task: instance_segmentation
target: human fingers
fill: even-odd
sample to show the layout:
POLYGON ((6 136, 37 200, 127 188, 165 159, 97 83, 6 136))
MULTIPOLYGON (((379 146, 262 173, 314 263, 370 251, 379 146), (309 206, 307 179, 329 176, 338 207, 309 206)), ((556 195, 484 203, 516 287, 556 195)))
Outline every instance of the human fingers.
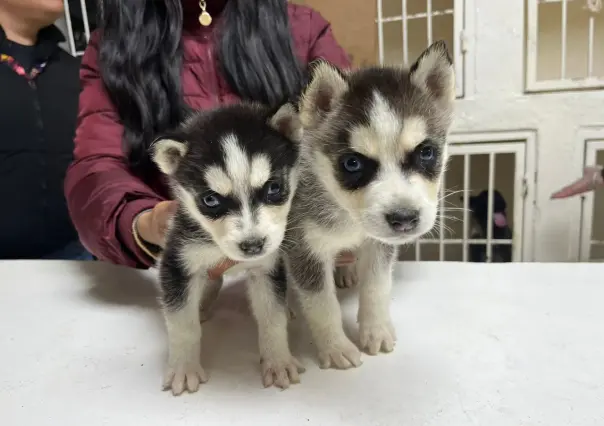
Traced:
POLYGON ((239 262, 234 261, 230 259, 226 259, 214 267, 208 270, 208 275, 210 279, 217 279, 221 277, 227 270, 239 262))
POLYGON ((587 192, 593 189, 593 186, 591 180, 583 178, 572 183, 553 193, 550 198, 553 199, 560 199, 567 198, 587 192))
POLYGON ((154 216, 156 228, 158 233, 162 240, 163 240, 170 221, 173 217, 177 209, 178 205, 178 201, 164 201, 157 204, 154 208, 154 216))
POLYGON ((336 259, 336 265, 339 266, 344 266, 355 262, 356 260, 354 253, 347 251, 340 253, 336 259))

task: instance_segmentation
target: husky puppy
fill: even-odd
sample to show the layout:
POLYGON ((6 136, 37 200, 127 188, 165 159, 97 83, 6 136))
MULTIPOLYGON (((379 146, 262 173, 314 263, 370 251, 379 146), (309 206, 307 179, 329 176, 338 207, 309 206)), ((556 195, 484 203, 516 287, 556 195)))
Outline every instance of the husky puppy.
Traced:
POLYGON ((279 250, 284 236, 291 203, 298 180, 299 145, 302 135, 301 124, 293 104, 285 104, 274 114, 264 107, 253 104, 240 104, 194 114, 176 130, 153 143, 153 159, 163 173, 168 174, 174 196, 180 204, 168 231, 165 248, 158 265, 162 294, 161 298, 169 339, 169 357, 164 379, 164 387, 177 395, 186 390, 193 392, 208 378, 200 363, 200 345, 202 334, 200 307, 209 305, 218 293, 221 282, 208 279, 207 270, 226 258, 245 263, 252 271, 248 283, 248 293, 253 313, 258 323, 260 352, 265 385, 283 385, 283 376, 296 378, 302 367, 290 352, 287 343, 287 316, 285 304, 285 269, 279 250))
POLYGON ((375 67, 344 73, 326 62, 319 62, 312 71, 312 77, 299 102, 299 111, 304 131, 301 178, 292 206, 290 221, 284 242, 289 284, 295 292, 317 348, 321 368, 348 368, 361 365, 361 352, 345 334, 334 284, 334 258, 342 250, 355 250, 357 255, 356 271, 360 284, 359 322, 361 347, 371 354, 394 350, 395 334, 389 312, 392 267, 397 255, 397 245, 411 242, 430 230, 435 223, 441 178, 447 159, 447 137, 452 121, 455 93, 455 81, 452 63, 444 43, 439 41, 429 47, 410 68, 375 67))

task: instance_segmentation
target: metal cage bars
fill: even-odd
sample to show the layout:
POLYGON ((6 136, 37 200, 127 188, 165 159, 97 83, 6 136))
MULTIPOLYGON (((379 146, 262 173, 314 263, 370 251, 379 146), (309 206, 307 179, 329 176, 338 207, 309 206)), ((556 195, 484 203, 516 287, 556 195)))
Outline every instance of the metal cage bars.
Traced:
POLYGON ((401 15, 393 16, 384 16, 383 0, 377 0, 377 17, 376 22, 378 26, 378 60, 380 64, 384 64, 385 60, 385 49, 384 24, 392 22, 401 22, 402 26, 402 53, 401 64, 409 64, 409 21, 421 19, 426 19, 426 32, 427 46, 434 42, 433 25, 433 18, 440 16, 451 16, 453 21, 453 30, 454 34, 452 34, 454 63, 456 70, 456 93, 457 97, 463 97, 463 57, 465 48, 461 45, 463 41, 464 11, 464 0, 453 0, 454 7, 441 10, 434 10, 433 5, 433 0, 426 0, 426 11, 412 14, 408 14, 408 0, 401 0, 401 15))
MULTIPOLYGON (((468 250, 470 244, 485 245, 487 259, 492 259, 492 250, 494 245, 513 245, 513 239, 494 239, 492 227, 488 225, 486 239, 480 239, 470 238, 469 196, 472 191, 470 184, 471 158, 477 155, 488 155, 488 169, 487 188, 488 194, 487 223, 493 223, 494 212, 493 208, 495 186, 496 164, 495 156, 499 154, 510 154, 523 157, 523 147, 514 142, 500 145, 489 144, 459 145, 453 147, 451 156, 462 156, 464 160, 463 165, 463 209, 462 238, 445 238, 446 228, 443 219, 439 220, 438 226, 439 232, 438 238, 422 238, 415 245, 415 260, 421 260, 421 245, 430 244, 439 244, 439 261, 445 261, 445 245, 461 245, 463 262, 468 262, 468 250)), ((439 199, 439 207, 441 215, 447 211, 444 203, 446 196, 442 190, 439 199)), ((444 175, 442 186, 443 190, 446 189, 446 182, 447 174, 444 175)), ((514 209, 518 203, 516 195, 514 193, 514 209)), ((513 246, 513 250, 521 252, 521 247, 513 246)), ((519 159, 522 164, 522 158, 515 158, 515 166, 519 159)), ((522 171, 514 170, 515 174, 522 171)))
MULTIPOLYGON (((65 19, 67 35, 67 43, 69 51, 73 56, 79 56, 83 55, 84 51, 82 50, 78 50, 76 44, 74 35, 74 31, 72 19, 72 13, 69 2, 68 0, 63 0, 64 4, 65 12, 65 19)), ((88 17, 86 0, 80 0, 80 4, 84 29, 86 43, 88 43, 90 39, 90 26, 88 17)))
MULTIPOLYGON (((438 260, 445 261, 445 246, 460 245, 462 250, 462 261, 467 262, 470 243, 483 245, 487 252, 487 258, 491 260, 493 245, 512 245, 512 261, 531 261, 533 257, 533 212, 532 208, 534 198, 532 176, 534 176, 535 136, 533 132, 504 132, 500 133, 480 133, 465 135, 451 135, 450 157, 463 156, 463 178, 462 233, 461 237, 445 238, 446 228, 442 220, 437 224, 439 232, 438 238, 423 238, 414 243, 415 260, 422 260, 421 247, 438 245, 438 260), (470 178, 473 156, 488 155, 488 200, 487 223, 493 223, 493 201, 496 171, 496 156, 501 154, 510 154, 514 155, 513 211, 507 213, 513 216, 513 239, 493 239, 492 227, 487 227, 487 235, 485 239, 475 239, 470 237, 470 220, 469 197, 472 190, 470 186, 470 178)), ((441 214, 447 211, 442 193, 439 201, 441 214)), ((447 173, 444 178, 443 186, 446 190, 447 173)))
POLYGON ((527 11, 527 50, 526 91, 531 92, 536 92, 594 88, 604 87, 604 76, 594 76, 595 38, 595 13, 604 13, 602 9, 602 0, 527 0, 528 4, 527 11), (549 3, 561 3, 560 56, 560 75, 559 79, 539 80, 537 75, 539 44, 539 12, 540 6, 549 3), (582 78, 567 78, 568 42, 568 6, 570 1, 579 1, 587 3, 585 8, 592 12, 588 19, 587 60, 587 75, 582 78))
MULTIPOLYGON (((597 195, 594 191, 583 195, 581 201, 581 213, 579 251, 579 260, 583 262, 604 261, 602 258, 594 258, 592 254, 592 248, 599 246, 604 246, 604 240, 594 239, 594 221, 597 195)), ((583 162, 583 167, 596 164, 598 163, 598 154, 604 152, 604 129, 601 131, 588 131, 585 135, 587 138, 583 141, 585 146, 583 162)))

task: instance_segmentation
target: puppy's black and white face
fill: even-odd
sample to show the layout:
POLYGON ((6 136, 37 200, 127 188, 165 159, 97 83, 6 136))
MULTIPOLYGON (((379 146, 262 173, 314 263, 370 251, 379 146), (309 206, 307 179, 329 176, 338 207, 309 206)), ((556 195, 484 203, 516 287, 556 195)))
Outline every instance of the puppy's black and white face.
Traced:
POLYGON ((273 116, 264 108, 256 105, 240 104, 194 115, 173 134, 154 142, 154 160, 161 170, 170 176, 177 197, 187 214, 201 225, 211 236, 227 257, 239 261, 259 259, 276 251, 283 240, 292 198, 298 179, 299 142, 302 136, 302 128, 297 114, 291 104, 285 104, 273 116))
POLYGON ((355 218, 370 236, 390 244, 401 244, 415 239, 432 228, 437 217, 438 196, 447 155, 447 135, 451 125, 455 95, 455 81, 453 67, 444 43, 438 42, 427 49, 410 69, 378 67, 345 73, 322 61, 314 67, 312 79, 300 102, 300 115, 306 138, 311 146, 315 169, 339 204, 355 218))

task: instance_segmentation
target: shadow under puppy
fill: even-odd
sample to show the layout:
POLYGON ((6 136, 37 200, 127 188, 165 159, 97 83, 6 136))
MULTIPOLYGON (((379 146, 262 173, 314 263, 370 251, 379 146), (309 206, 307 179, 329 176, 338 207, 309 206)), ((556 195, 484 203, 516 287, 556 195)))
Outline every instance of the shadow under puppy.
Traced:
POLYGON ((200 306, 210 306, 223 283, 208 279, 207 270, 227 258, 246 263, 250 271, 248 282, 248 295, 253 313, 258 323, 260 353, 265 384, 283 385, 282 377, 295 379, 303 367, 292 355, 287 344, 287 313, 285 305, 285 271, 279 249, 284 237, 290 205, 298 182, 299 150, 302 130, 298 115, 292 104, 285 104, 275 113, 260 105, 243 103, 194 114, 172 133, 165 135, 153 144, 153 159, 163 173, 168 174, 174 196, 180 204, 167 232, 166 245, 158 264, 163 308, 169 340, 169 358, 164 377, 164 389, 171 389, 176 396, 186 390, 193 392, 208 378, 200 363, 202 328, 200 321, 200 306))
POLYGON ((283 244, 288 272, 288 284, 295 292, 317 347, 320 367, 350 368, 361 364, 361 353, 344 332, 334 281, 334 258, 343 250, 355 250, 357 254, 356 272, 360 283, 358 316, 361 346, 370 354, 394 350, 395 334, 389 310, 393 263, 397 256, 397 245, 411 242, 430 230, 436 221, 440 186, 447 157, 447 137, 452 121, 455 96, 455 81, 452 63, 444 43, 438 42, 427 48, 411 68, 373 67, 345 73, 326 62, 318 62, 314 67, 310 81, 299 102, 299 111, 304 131, 300 182, 293 200, 289 226, 283 244))

